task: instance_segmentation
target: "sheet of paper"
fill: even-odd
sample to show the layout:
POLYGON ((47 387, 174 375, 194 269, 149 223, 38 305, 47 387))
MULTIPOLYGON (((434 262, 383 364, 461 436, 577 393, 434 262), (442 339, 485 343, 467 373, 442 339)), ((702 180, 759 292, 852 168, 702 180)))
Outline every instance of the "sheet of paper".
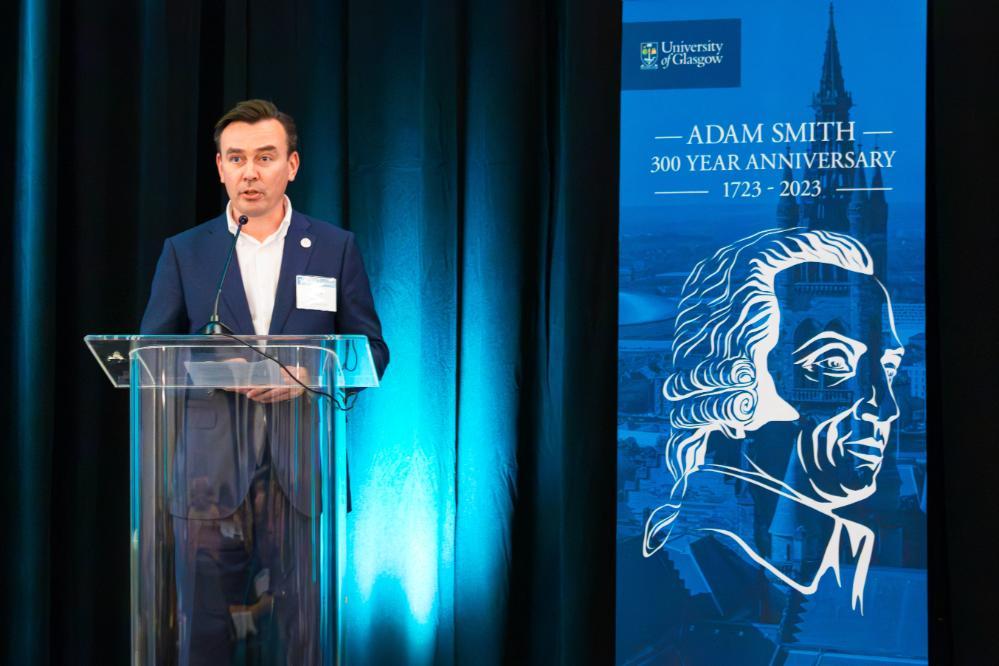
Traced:
POLYGON ((282 377, 283 371, 276 363, 266 360, 249 362, 235 361, 185 361, 185 368, 193 386, 217 388, 232 388, 270 386, 280 386, 286 383, 282 377))

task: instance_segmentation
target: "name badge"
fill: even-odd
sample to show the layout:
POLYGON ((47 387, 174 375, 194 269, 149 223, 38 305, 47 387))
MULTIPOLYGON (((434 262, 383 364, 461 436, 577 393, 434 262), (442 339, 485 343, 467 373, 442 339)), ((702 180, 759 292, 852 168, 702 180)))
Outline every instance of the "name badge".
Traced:
POLYGON ((298 275, 296 279, 296 308, 303 309, 336 312, 336 279, 327 277, 303 275, 298 275))

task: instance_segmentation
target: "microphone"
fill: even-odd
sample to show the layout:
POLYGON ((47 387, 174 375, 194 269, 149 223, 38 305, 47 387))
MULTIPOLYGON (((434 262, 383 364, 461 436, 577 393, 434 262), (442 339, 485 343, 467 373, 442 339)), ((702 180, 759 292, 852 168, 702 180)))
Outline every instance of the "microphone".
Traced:
POLYGON ((213 312, 209 321, 204 328, 204 332, 209 335, 222 335, 226 333, 232 335, 233 331, 227 326, 220 321, 218 313, 219 307, 219 302, 222 291, 224 281, 226 277, 237 242, 243 227, 248 223, 248 217, 245 215, 240 215, 238 219, 238 224, 237 231, 233 238, 226 261, 219 279, 214 301, 213 312))

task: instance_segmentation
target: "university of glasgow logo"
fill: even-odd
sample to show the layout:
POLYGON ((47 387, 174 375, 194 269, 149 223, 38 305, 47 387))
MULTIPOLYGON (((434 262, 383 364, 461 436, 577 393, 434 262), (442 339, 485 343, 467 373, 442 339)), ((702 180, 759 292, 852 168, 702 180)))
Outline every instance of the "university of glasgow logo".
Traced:
POLYGON ((656 42, 641 42, 641 70, 647 70, 658 69, 658 50, 656 42))
POLYGON ((640 45, 640 61, 638 67, 631 56, 621 59, 622 90, 640 90, 682 88, 712 88, 739 87, 741 83, 741 19, 708 19, 695 20, 623 23, 622 44, 640 45))

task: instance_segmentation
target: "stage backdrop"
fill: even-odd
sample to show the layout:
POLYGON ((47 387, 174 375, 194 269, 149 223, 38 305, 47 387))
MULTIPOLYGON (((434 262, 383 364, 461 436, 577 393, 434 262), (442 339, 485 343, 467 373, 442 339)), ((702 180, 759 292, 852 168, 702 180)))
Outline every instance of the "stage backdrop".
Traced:
POLYGON ((727 0, 712 3, 624 2, 622 41, 618 402, 617 590, 617 662, 624 664, 812 664, 832 658, 877 663, 927 662, 926 467, 926 356, 924 274, 925 3, 899 0, 879 3, 727 0))
POLYGON ((136 331, 164 239, 220 213, 226 201, 214 167, 213 123, 237 100, 269 98, 297 119, 302 167, 289 193, 294 208, 356 232, 392 357, 381 388, 363 393, 349 419, 353 512, 348 520, 347 653, 351 664, 607 663, 613 656, 613 407, 616 229, 617 110, 620 4, 593 6, 563 0, 495 2, 192 0, 20 0, 14 18, 1 23, 0 114, 0 208, 10 219, 0 233, 0 301, 0 403, 11 442, 0 470, 0 505, 7 509, 1 552, 0 664, 121 664, 128 660, 128 394, 112 389, 81 341, 84 333, 136 331))

